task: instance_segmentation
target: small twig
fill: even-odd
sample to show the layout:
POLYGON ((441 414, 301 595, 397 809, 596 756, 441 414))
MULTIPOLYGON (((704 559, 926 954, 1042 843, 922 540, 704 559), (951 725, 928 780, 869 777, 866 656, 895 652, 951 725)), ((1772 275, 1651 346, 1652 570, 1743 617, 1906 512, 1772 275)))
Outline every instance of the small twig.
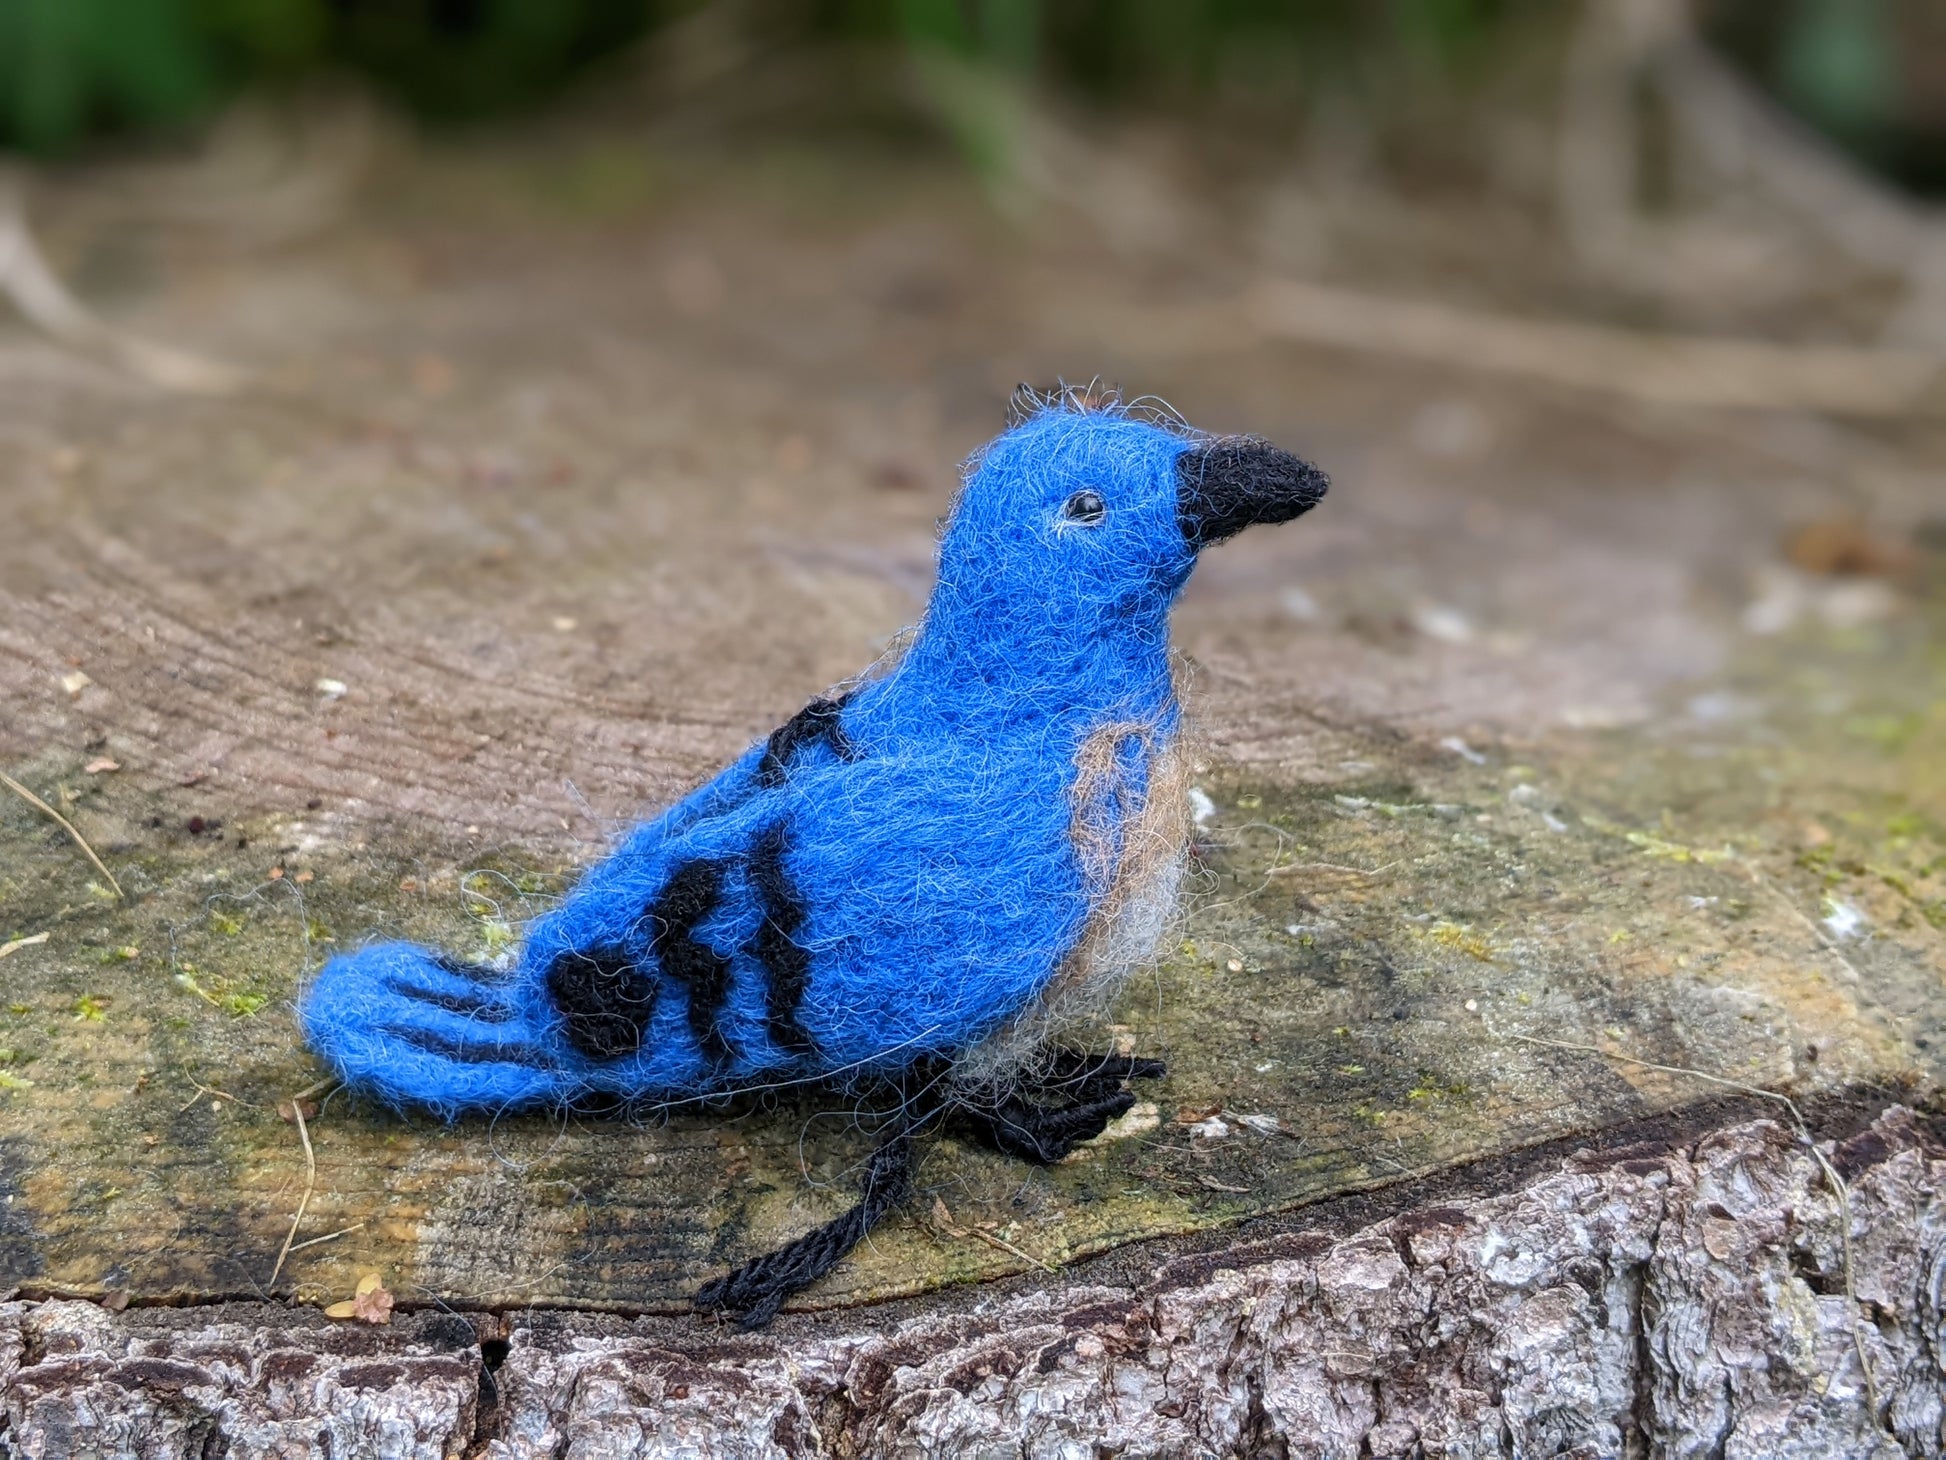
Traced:
MULTIPOLYGON (((531 1278, 506 1283, 497 1290, 502 1293, 509 1293, 536 1287, 545 1282, 555 1273, 569 1265, 569 1259, 563 1259, 531 1278)), ((437 1302, 437 1297, 430 1289, 418 1284, 408 1284, 413 1290, 434 1298, 437 1302)))
POLYGON ((335 1088, 339 1082, 336 1077, 327 1077, 300 1091, 289 1098, 293 1104, 322 1094, 335 1088))
POLYGON ((186 1104, 179 1108, 179 1114, 186 1112, 206 1095, 214 1099, 226 1099, 238 1104, 242 1103, 234 1095, 216 1088, 206 1086, 190 1076, 190 1082, 197 1092, 186 1104))
POLYGON ((316 1167, 314 1154, 300 1102, 293 1101, 291 1107, 302 1146, 306 1164, 305 1185, 285 1239, 265 1288, 274 1291, 276 1282, 287 1257, 293 1248, 295 1238, 315 1187, 316 1167))
POLYGON ((1317 870, 1334 872, 1368 878, 1376 877, 1401 864, 1402 858, 1370 870, 1342 864, 1319 861, 1280 864, 1269 869, 1265 875, 1273 878, 1301 871, 1317 870))
POLYGON ((985 1242, 1051 1274, 1056 1272, 1057 1268, 993 1233, 975 1227, 966 1230, 974 1237, 985 1242))
POLYGON ((290 1253, 332 1241, 338 1238, 363 1229, 367 1224, 362 1221, 349 1227, 317 1237, 293 1244, 287 1249, 290 1253))
POLYGON ((1800 1108, 1786 1095, 1759 1086, 1694 1069, 1658 1063, 1591 1044, 1560 1041, 1498 1029, 1483 1012, 1482 1023, 1497 1038, 1567 1051, 1583 1052, 1654 1071, 1692 1078, 1781 1104, 1789 1112, 1799 1138, 1812 1155, 1837 1198, 1841 1221, 1840 1233, 1845 1295, 1851 1307, 1853 1345, 1863 1373, 1871 1415, 1877 1417, 1878 1399, 1875 1376, 1864 1337, 1853 1277, 1852 1214, 1848 1185, 1815 1142, 1800 1108))
POLYGON ((106 880, 114 892, 118 901, 125 901, 126 897, 120 885, 83 836, 62 814, 19 782, 4 773, 0 773, 0 782, 20 797, 55 821, 69 836, 106 880))
POLYGON ((176 982, 213 1007, 222 1007, 221 1002, 204 988, 188 972, 177 974, 176 982))
POLYGON ((0 944, 0 960, 23 948, 46 943, 50 936, 49 932, 43 931, 39 933, 10 940, 0 944))

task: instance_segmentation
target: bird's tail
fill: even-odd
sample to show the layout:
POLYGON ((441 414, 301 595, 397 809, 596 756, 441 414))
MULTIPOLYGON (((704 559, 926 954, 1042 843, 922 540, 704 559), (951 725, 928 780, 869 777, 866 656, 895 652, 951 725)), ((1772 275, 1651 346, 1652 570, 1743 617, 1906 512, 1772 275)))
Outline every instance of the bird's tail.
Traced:
POLYGON ((571 1099, 579 1084, 549 1051, 548 1010, 537 1002, 531 982, 452 960, 412 944, 390 941, 328 961, 301 997, 300 1018, 307 1042, 348 1085, 395 1105, 421 1107, 449 1117, 471 1110, 499 1110, 571 1099))

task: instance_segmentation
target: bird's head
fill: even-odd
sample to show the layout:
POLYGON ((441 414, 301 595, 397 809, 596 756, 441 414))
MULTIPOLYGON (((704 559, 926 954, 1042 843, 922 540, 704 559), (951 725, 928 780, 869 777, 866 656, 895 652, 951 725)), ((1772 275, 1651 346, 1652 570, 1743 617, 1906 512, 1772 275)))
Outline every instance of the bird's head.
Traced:
POLYGON ((1045 392, 1023 387, 1015 393, 1008 430, 974 457, 942 540, 934 618, 947 611, 955 634, 989 633, 1016 646, 1046 643, 1057 634, 1073 642, 1118 636, 1128 630, 1152 637, 1203 549, 1256 524, 1285 522, 1316 506, 1329 484, 1319 469, 1257 437, 1208 437, 1158 413, 1126 405, 1111 393, 1062 387, 1045 392))

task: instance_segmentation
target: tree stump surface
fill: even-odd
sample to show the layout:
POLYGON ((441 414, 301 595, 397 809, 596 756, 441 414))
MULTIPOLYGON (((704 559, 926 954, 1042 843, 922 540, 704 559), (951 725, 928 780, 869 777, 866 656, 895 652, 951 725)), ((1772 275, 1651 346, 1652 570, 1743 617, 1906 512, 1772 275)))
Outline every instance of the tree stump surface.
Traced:
MULTIPOLYGON (((1811 1106, 1863 1090, 1929 1091, 1946 1034, 1946 686, 1938 541, 1946 440, 1922 431, 1664 409, 1264 341, 1243 304, 1254 270, 1218 248, 1165 274, 1056 220, 1007 234, 969 191, 923 168, 830 162, 787 179, 671 160, 601 172, 615 141, 568 139, 385 156, 362 204, 326 233, 279 249, 62 228, 61 194, 46 209, 59 262, 128 326, 246 366, 252 384, 222 399, 157 394, 16 330, 0 334, 0 767, 68 815, 128 894, 119 901, 63 832, 17 797, 1 804, 0 955, 0 1284, 28 1303, 7 1399, 18 1435, 58 1331, 91 1354, 191 1319, 156 1305, 343 1300, 368 1271, 419 1313, 518 1314, 495 1424, 557 1425, 540 1373, 594 1392, 544 1310, 611 1311, 585 1355, 686 1353, 722 1343, 780 1433, 840 1436, 895 1421, 833 1380, 784 1375, 778 1339, 733 1340, 682 1315, 698 1282, 847 1206, 870 1141, 870 1114, 804 1095, 631 1121, 523 1116, 445 1126, 330 1094, 307 1123, 316 1163, 293 1251, 271 1280, 308 1178, 297 1130, 277 1108, 322 1075, 293 1037, 294 991, 330 950, 406 935, 470 956, 499 952, 607 843, 884 649, 922 608, 956 462, 994 432, 1014 381, 1097 375, 1166 397, 1201 427, 1260 432, 1323 463, 1337 485, 1318 513, 1211 552, 1175 617, 1202 739, 1198 868, 1180 936, 1094 1037, 1168 1059, 1141 1107, 1071 1161, 1042 1172, 940 1138, 925 1147, 917 1198, 795 1311, 901 1301, 954 1354, 981 1303, 1030 1325, 1076 1264, 1172 1242, 1251 1243, 1260 1224, 1383 1187, 1404 1210, 1443 1175, 1763 1086, 1811 1106), (1858 516, 1919 548, 1905 577, 1828 577, 1783 556, 1792 529, 1858 516), (59 1299, 128 1295, 129 1314, 96 1319, 59 1299), (613 185, 592 202, 559 180, 584 164, 613 185)), ((373 1343, 453 1404, 410 1421, 434 1448, 477 1421, 477 1360, 388 1333, 352 1340, 291 1309, 295 1346, 340 1369, 373 1343)), ((1327 1303, 1317 1252, 1277 1240, 1219 1283, 1213 1267, 1167 1291, 1327 1303)), ((1514 1242, 1540 1191, 1609 1189, 1622 1208, 1703 1180, 1692 1151, 1680 1176, 1567 1175, 1484 1200, 1514 1242)), ((1772 1295, 1820 1366, 1835 1332, 1826 1266, 1772 1295)), ((1785 1226, 1819 1243, 1815 1167, 1781 1128, 1753 1140, 1804 1198, 1785 1226)), ((1014 1379, 960 1376, 937 1436, 984 1434, 1014 1379)), ((1208 1436, 1297 1423, 1261 1389, 1193 1419, 1208 1436)), ((1908 1122, 1910 1197, 1885 1223, 1935 1221, 1935 1164, 1908 1122)), ((1612 1310, 1587 1332, 1626 1336, 1604 1277, 1558 1292, 1565 1344, 1583 1302, 1612 1310)), ((1335 1395, 1377 1360, 1313 1356, 1335 1395)), ((1388 1241, 1384 1284, 1411 1280, 1415 1237, 1388 1241)), ((1159 1363, 1135 1336, 1087 1364, 1159 1363)), ((872 1308, 793 1333, 865 1333, 872 1308)), ((716 1391, 685 1378, 702 1425, 716 1391)))

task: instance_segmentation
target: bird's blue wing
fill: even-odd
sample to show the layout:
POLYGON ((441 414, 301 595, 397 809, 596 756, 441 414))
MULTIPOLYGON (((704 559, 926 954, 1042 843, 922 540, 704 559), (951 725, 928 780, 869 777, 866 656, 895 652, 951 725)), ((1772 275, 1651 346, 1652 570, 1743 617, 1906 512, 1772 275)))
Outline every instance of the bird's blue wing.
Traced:
POLYGON ((1099 893, 1077 852, 1074 752, 1038 739, 880 743, 862 757, 839 742, 800 749, 785 776, 764 777, 760 750, 635 834, 530 928, 518 964, 502 982, 402 944, 384 944, 328 963, 305 998, 304 1023, 312 1043, 349 1082, 394 1101, 450 1111, 571 1099, 595 1090, 658 1101, 777 1080, 889 1072, 928 1055, 953 1055, 997 1031, 1040 994, 1076 944, 1099 893))

